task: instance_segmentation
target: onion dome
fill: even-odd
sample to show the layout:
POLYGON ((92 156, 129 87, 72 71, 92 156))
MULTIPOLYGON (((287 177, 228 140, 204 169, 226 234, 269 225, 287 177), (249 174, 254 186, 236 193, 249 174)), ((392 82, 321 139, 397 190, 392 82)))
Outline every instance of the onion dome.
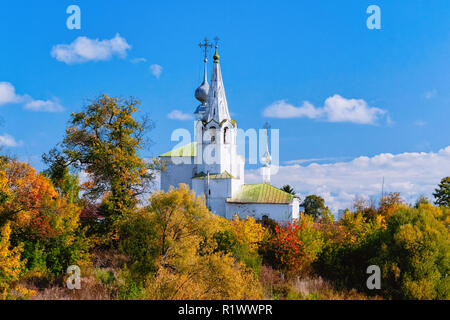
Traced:
POLYGON ((195 98, 201 102, 204 103, 207 101, 209 92, 209 85, 207 81, 205 81, 196 89, 195 94, 195 98))

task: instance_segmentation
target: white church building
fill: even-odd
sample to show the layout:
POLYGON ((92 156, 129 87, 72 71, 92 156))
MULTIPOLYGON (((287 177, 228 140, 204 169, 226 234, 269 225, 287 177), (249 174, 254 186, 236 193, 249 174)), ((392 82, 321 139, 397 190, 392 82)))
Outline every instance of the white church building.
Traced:
POLYGON ((204 80, 195 93, 195 98, 201 102, 195 111, 194 130, 194 142, 160 155, 160 159, 165 162, 165 169, 161 173, 161 189, 167 191, 172 187, 176 187, 180 184, 186 184, 198 195, 204 197, 208 208, 214 213, 229 219, 238 214, 241 218, 252 217, 256 219, 262 219, 266 217, 282 222, 287 222, 299 218, 299 199, 293 195, 271 185, 270 180, 270 165, 271 159, 268 149, 268 140, 263 158, 265 165, 262 169, 262 184, 245 184, 245 158, 237 153, 237 122, 231 119, 227 102, 216 45, 214 57, 212 74, 210 84, 207 79, 207 66, 206 49, 209 44, 205 40, 205 61, 204 80))

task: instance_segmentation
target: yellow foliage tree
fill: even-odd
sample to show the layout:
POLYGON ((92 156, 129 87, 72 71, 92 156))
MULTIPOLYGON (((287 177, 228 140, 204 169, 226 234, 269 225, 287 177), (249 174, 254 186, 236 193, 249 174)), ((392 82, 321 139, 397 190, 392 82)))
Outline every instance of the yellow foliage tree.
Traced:
POLYGON ((213 235, 223 229, 223 221, 209 211, 202 198, 196 197, 194 192, 190 190, 187 185, 181 184, 178 189, 171 188, 168 192, 157 191, 150 199, 150 205, 140 214, 140 218, 125 218, 123 229, 128 231, 124 240, 128 254, 152 262, 156 271, 148 275, 146 282, 146 299, 256 299, 261 297, 261 290, 251 271, 238 262, 230 255, 215 251, 217 245, 213 235), (145 229, 152 236, 148 237, 132 233, 132 228, 125 226, 139 220, 141 225, 146 225, 145 229), (142 243, 142 239, 146 245, 146 255, 138 248, 142 243))
POLYGON ((21 253, 23 250, 21 246, 12 248, 10 248, 10 242, 11 228, 9 222, 1 229, 0 236, 0 300, 10 299, 25 298, 34 295, 34 291, 28 290, 19 285, 20 277, 25 267, 25 262, 21 260, 21 253))
POLYGON ((243 245, 247 245, 251 252, 256 252, 259 246, 263 240, 266 233, 265 228, 260 224, 256 222, 254 218, 248 217, 244 220, 240 219, 238 215, 235 215, 231 223, 232 229, 238 241, 243 245))

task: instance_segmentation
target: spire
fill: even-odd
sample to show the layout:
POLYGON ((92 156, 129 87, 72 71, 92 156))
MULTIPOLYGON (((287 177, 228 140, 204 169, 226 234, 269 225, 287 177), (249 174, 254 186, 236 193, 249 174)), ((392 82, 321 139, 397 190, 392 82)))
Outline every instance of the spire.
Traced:
POLYGON ((269 132, 270 126, 268 122, 267 121, 263 128, 266 129, 266 143, 265 152, 262 157, 261 160, 264 164, 265 165, 261 168, 261 172, 263 177, 263 183, 266 183, 270 184, 271 180, 271 171, 270 173, 271 168, 270 163, 272 160, 272 158, 269 152, 269 132))
POLYGON ((219 60, 218 50, 218 46, 216 43, 216 49, 214 57, 214 62, 210 88, 207 103, 208 107, 207 116, 207 121, 215 120, 217 123, 221 123, 222 121, 227 119, 230 120, 230 118, 226 96, 222 78, 221 70, 219 60))

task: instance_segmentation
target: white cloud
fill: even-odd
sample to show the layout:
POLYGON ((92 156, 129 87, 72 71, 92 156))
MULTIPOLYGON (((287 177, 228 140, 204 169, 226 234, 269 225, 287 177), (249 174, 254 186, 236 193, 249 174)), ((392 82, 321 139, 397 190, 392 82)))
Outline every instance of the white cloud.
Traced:
POLYGON ((288 165, 297 164, 304 164, 314 162, 333 161, 344 160, 347 158, 341 157, 327 157, 325 158, 317 158, 305 159, 291 160, 284 162, 284 163, 288 165))
POLYGON ((21 142, 17 142, 11 135, 5 134, 4 135, 0 135, 0 146, 5 147, 16 147, 21 145, 23 143, 21 142))
POLYGON ((157 64, 153 64, 150 66, 150 70, 153 75, 158 79, 159 79, 162 73, 163 69, 163 67, 157 64))
POLYGON ((24 107, 25 109, 33 111, 42 112, 60 112, 64 111, 64 107, 62 106, 57 98, 55 98, 51 100, 32 100, 26 103, 24 107))
POLYGON ((374 107, 370 107, 367 102, 362 99, 347 99, 337 94, 326 99, 323 107, 316 107, 306 100, 301 106, 297 107, 284 101, 285 100, 278 101, 269 106, 263 111, 263 116, 271 118, 297 118, 306 117, 312 119, 318 119, 330 122, 349 122, 361 124, 374 124, 383 116, 387 114, 387 111, 374 107))
MULTIPOLYGON (((320 164, 314 163, 307 166, 291 165, 278 167, 278 172, 272 176, 272 183, 280 187, 286 184, 291 185, 303 198, 309 194, 318 194, 325 198, 327 204, 335 213, 340 209, 351 208, 354 199, 358 197, 367 199, 380 197, 383 177, 385 178, 384 192, 400 192, 403 198, 409 203, 413 203, 421 195, 425 195, 432 199, 432 193, 442 178, 450 175, 450 146, 436 152, 424 153, 379 154, 373 157, 360 157, 348 162, 340 162, 329 164, 320 164)), ((258 170, 249 170, 246 175, 246 183, 260 183, 262 179, 258 170)))
POLYGON ((183 120, 181 121, 188 120, 192 120, 193 118, 191 114, 188 114, 183 112, 179 110, 174 110, 167 115, 167 116, 169 119, 176 120, 183 120))
POLYGON ((11 83, 7 82, 0 82, 0 105, 11 103, 17 103, 21 101, 22 97, 16 94, 14 86, 11 83))
POLYGON ((437 96, 438 93, 436 89, 433 89, 428 91, 423 94, 424 98, 429 99, 431 99, 437 96))
POLYGON ((133 58, 135 59, 131 59, 130 62, 134 64, 137 64, 142 62, 146 62, 148 60, 145 58, 133 58))
POLYGON ((428 123, 422 120, 417 120, 416 122, 415 120, 413 124, 416 126, 426 126, 427 124, 428 123))
POLYGON ((7 82, 0 82, 0 105, 11 103, 23 103, 25 109, 33 111, 46 112, 60 112, 64 111, 64 107, 60 104, 59 99, 55 98, 51 100, 36 100, 27 94, 21 95, 16 94, 15 87, 11 83, 7 82))
POLYGON ((128 51, 131 47, 124 38, 123 38, 117 33, 114 38, 107 40, 92 39, 82 36, 77 38, 70 44, 59 44, 52 47, 51 55, 59 61, 69 64, 73 64, 82 63, 90 61, 104 61, 109 60, 114 56, 118 56, 122 58, 126 57, 128 51))

